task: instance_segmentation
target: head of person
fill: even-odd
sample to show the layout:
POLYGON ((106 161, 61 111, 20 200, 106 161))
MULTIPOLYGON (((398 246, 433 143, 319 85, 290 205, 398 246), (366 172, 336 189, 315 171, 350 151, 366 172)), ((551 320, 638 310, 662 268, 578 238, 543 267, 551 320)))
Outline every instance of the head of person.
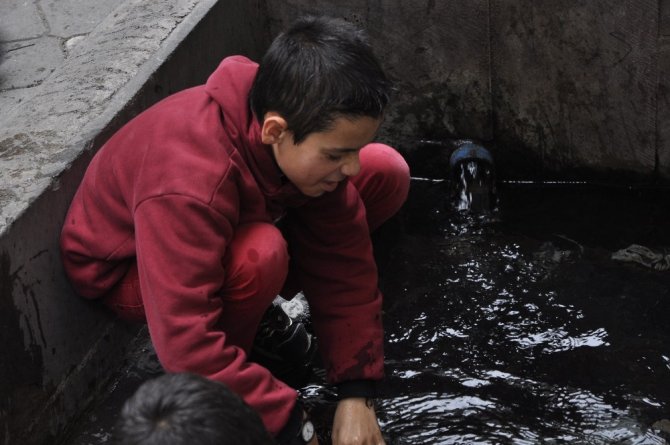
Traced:
POLYGON ((261 126, 261 138, 264 143, 272 146, 275 159, 283 173, 303 194, 314 197, 333 190, 345 179, 358 173, 360 168, 358 154, 362 147, 372 141, 381 123, 384 111, 390 99, 391 84, 374 55, 365 33, 355 26, 340 19, 308 16, 299 19, 273 41, 262 60, 250 94, 250 105, 261 126))
POLYGON ((166 374, 143 383, 134 394, 124 404, 114 432, 117 443, 127 445, 268 445, 275 443, 265 428, 258 414, 245 404, 241 398, 229 390, 225 385, 194 374, 181 373, 179 374, 166 374))

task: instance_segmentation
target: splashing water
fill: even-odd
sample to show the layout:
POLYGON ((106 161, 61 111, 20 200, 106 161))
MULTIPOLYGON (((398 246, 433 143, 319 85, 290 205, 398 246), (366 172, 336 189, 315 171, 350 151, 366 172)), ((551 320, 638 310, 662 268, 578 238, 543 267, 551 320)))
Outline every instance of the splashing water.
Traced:
POLYGON ((490 164, 475 160, 469 160, 457 164, 458 179, 457 190, 457 198, 455 206, 458 211, 472 211, 481 213, 492 211, 495 205, 495 186, 493 178, 493 173, 490 164))
MULTIPOLYGON (((388 269, 383 272, 381 284, 385 297, 386 361, 387 376, 377 410, 388 445, 413 444, 664 444, 669 435, 653 425, 664 425, 670 415, 670 296, 669 277, 611 262, 607 248, 582 245, 579 234, 527 233, 505 222, 508 215, 493 219, 466 212, 446 213, 439 203, 447 185, 424 182, 413 188, 413 198, 405 212, 406 232, 398 242, 388 269)), ((321 444, 329 444, 328 431, 336 403, 325 387, 316 384, 308 394, 321 432, 321 444)), ((544 221, 535 218, 528 226, 543 227, 544 221)), ((472 166, 463 165, 469 175, 476 176, 472 166)), ((546 221, 555 221, 555 214, 545 214, 546 221)), ((602 216, 603 220, 613 222, 613 216, 602 216)))

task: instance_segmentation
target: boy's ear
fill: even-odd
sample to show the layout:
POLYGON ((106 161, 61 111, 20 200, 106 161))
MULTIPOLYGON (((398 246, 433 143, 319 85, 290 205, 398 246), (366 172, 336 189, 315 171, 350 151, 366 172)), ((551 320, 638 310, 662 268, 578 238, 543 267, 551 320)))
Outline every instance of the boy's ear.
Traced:
POLYGON ((287 130, 287 121, 276 112, 267 112, 265 115, 261 130, 261 141, 268 146, 279 142, 284 136, 287 130))

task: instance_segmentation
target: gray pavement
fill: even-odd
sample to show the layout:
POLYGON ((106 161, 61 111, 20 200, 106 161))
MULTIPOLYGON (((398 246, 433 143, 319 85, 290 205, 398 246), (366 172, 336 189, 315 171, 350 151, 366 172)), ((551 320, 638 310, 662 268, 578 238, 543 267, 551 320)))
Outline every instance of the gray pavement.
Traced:
POLYGON ((53 179, 74 161, 103 128, 111 122, 171 54, 184 38, 216 2, 212 0, 118 0, 107 3, 102 0, 37 0, 33 3, 12 0, 8 3, 0 2, 1 30, 4 39, 0 67, 0 99, 2 106, 0 119, 0 235, 49 187, 61 187, 53 179), (11 15, 24 21, 25 26, 5 25, 11 15), (28 12, 20 13, 20 8, 28 8, 28 12))
POLYGON ((60 65, 67 59, 70 51, 77 44, 86 39, 87 35, 116 7, 124 1, 120 0, 3 0, 0 5, 0 127, 5 118, 38 86, 60 65))

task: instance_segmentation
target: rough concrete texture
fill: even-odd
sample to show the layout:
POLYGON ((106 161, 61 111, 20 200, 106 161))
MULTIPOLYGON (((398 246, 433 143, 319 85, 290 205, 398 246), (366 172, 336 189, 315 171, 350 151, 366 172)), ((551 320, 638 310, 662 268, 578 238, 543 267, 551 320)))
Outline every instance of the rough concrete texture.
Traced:
POLYGON ((195 0, 185 0, 140 2, 129 0, 120 4, 117 10, 102 21, 88 37, 73 48, 67 59, 52 72, 11 115, 4 117, 0 131, 0 149, 4 167, 0 174, 0 196, 12 193, 21 201, 9 203, 0 202, 0 233, 38 196, 55 180, 55 176, 78 156, 83 139, 92 139, 101 126, 100 119, 110 119, 124 103, 114 103, 113 97, 127 82, 135 77, 143 64, 156 55, 162 43, 179 23, 200 3, 195 0))
POLYGON ((31 39, 44 35, 47 30, 45 23, 43 23, 38 4, 34 1, 20 0, 4 0, 0 6, 0 41, 13 41, 31 39))
POLYGON ((658 48, 658 75, 659 83, 657 101, 658 110, 657 119, 658 126, 657 135, 657 148, 659 168, 663 171, 670 165, 670 80, 670 38, 670 0, 661 0, 660 5, 659 41, 658 48))
POLYGON ((51 74, 53 67, 57 66, 63 62, 64 56, 62 52, 60 39, 51 37, 40 38, 0 44, 0 50, 4 54, 0 66, 0 79, 3 79, 0 88, 4 89, 2 97, 16 90, 21 91, 38 85, 51 74))
MULTIPOLYGON (((531 156, 539 160, 543 168, 557 176, 570 169, 631 171, 651 176, 656 168, 656 115, 658 76, 656 64, 658 32, 658 2, 654 0, 636 1, 611 0, 598 2, 578 1, 562 2, 529 0, 512 2, 497 0, 492 2, 491 19, 493 105, 496 140, 501 149, 500 158, 509 152, 506 170, 515 171, 519 158, 531 156)), ((670 164, 664 173, 670 174, 670 164)))
MULTIPOLYGON (((20 103, 3 110, 0 125, 0 331, 4 351, 0 363, 0 443, 54 444, 72 422, 107 383, 114 368, 120 365, 137 328, 120 323, 100 308, 99 303, 85 301, 72 293, 59 262, 58 238, 67 207, 92 156, 108 136, 130 118, 168 94, 204 81, 224 56, 235 52, 258 56, 263 30, 259 3, 209 0, 129 0, 121 2, 88 33, 68 48, 69 38, 63 38, 57 52, 62 58, 36 86, 2 91, 22 97, 20 103)), ((21 82, 20 72, 11 72, 10 82, 21 82)), ((36 40, 54 39, 51 35, 36 40)))
POLYGON ((60 1, 34 0, 8 0, 0 3, 0 97, 3 107, 0 122, 25 94, 18 94, 14 92, 38 86, 60 64, 67 55, 66 43, 74 38, 81 40, 115 8, 124 2, 117 0, 113 1, 99 0, 64 0, 60 1), (12 98, 18 98, 12 103, 12 98))
POLYGON ((471 138, 486 142, 498 160, 500 179, 584 179, 670 182, 670 145, 666 103, 669 80, 659 68, 667 66, 668 53, 662 45, 668 28, 669 0, 611 0, 596 2, 581 0, 557 1, 547 0, 476 0, 464 2, 441 2, 433 0, 387 1, 292 0, 284 2, 267 2, 273 34, 300 13, 324 13, 360 23, 367 28, 377 51, 399 90, 381 135, 411 157, 423 139, 471 138))
POLYGON ((100 21, 106 17, 117 7, 123 2, 119 0, 112 1, 106 0, 40 0, 39 5, 45 21, 48 25, 51 34, 63 38, 68 38, 77 35, 87 34, 91 32, 100 21))

